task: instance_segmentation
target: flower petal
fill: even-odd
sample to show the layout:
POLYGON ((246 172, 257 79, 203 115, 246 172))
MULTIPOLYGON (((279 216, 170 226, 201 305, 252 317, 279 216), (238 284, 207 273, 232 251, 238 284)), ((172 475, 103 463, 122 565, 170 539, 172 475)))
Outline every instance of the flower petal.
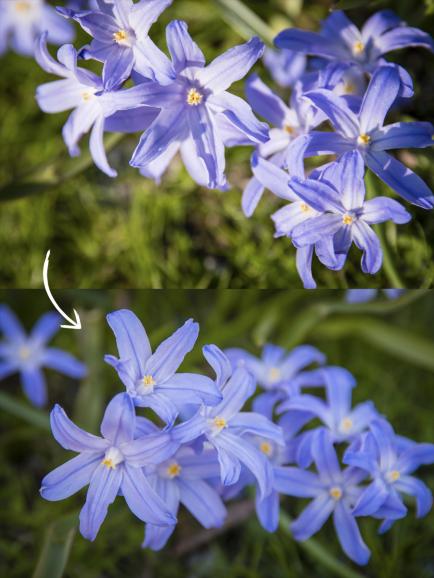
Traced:
POLYGON ((52 433, 57 442, 65 449, 77 452, 105 452, 109 445, 108 441, 85 431, 80 428, 71 421, 62 407, 56 404, 50 414, 50 421, 52 433))
POLYGON ((40 492, 43 498, 50 501, 57 501, 65 499, 73 495, 87 485, 90 481, 94 472, 98 467, 102 460, 104 454, 100 454, 92 452, 85 452, 68 461, 51 472, 42 480, 40 492))
POLYGON ((204 528, 210 528, 219 527, 223 525, 227 512, 222 500, 214 488, 204 481, 197 479, 193 481, 187 481, 181 478, 179 479, 180 499, 183 504, 204 528))
POLYGON ((174 67, 177 73, 182 72, 185 68, 192 67, 197 67, 202 68, 205 64, 205 57, 203 53, 196 43, 192 39, 188 31, 188 26, 186 22, 178 20, 171 21, 166 29, 166 33, 167 43, 174 67))
POLYGON ((105 439, 109 440, 113 446, 117 446, 122 443, 130 441, 134 438, 135 428, 135 411, 133 402, 130 396, 126 393, 119 393, 109 403, 106 409, 101 425, 101 432, 105 439))
POLYGON ((15 314, 8 306, 4 305, 0 305, 0 330, 8 340, 15 341, 23 341, 26 337, 24 330, 20 322, 15 314))
POLYGON ((269 532, 274 532, 277 530, 279 523, 279 514, 280 508, 279 495, 276 491, 272 491, 269 495, 261 499, 257 493, 255 503, 257 516, 263 528, 269 532))
POLYGON ((276 491, 282 494, 302 498, 316 498, 322 490, 323 486, 318 478, 318 476, 310 471, 294 467, 276 467, 274 470, 274 482, 273 486, 276 491))
POLYGON ((55 348, 46 348, 43 352, 41 362, 44 366, 57 371, 63 374, 76 379, 81 379, 87 375, 87 369, 85 365, 70 354, 62 350, 55 348))
POLYGON ((321 89, 307 92, 305 96, 326 115, 338 133, 348 138, 356 138, 360 132, 358 119, 348 106, 345 99, 328 90, 321 89))
POLYGON ((363 99, 359 115, 360 121, 360 134, 366 134, 375 129, 383 126, 386 115, 398 96, 400 85, 400 79, 399 74, 395 66, 391 65, 383 65, 376 69, 369 84, 363 99))
POLYGON ((37 367, 32 367, 28 368, 21 368, 21 381, 24 392, 33 405, 39 407, 43 407, 47 402, 47 390, 44 376, 41 370, 37 367))
POLYGON ((370 556, 370 552, 362 538, 356 521, 344 503, 341 500, 336 506, 334 513, 333 519, 337 535, 340 543, 344 551, 352 560, 361 565, 364 565, 368 563, 370 556))
POLYGON ((334 500, 325 492, 318 496, 308 505, 291 525, 291 530, 293 535, 296 540, 302 541, 306 540, 319 531, 331 514, 335 506, 334 500))
POLYGON ((362 259, 361 263, 363 272, 374 275, 378 272, 382 265, 383 256, 380 242, 378 237, 369 225, 360 220, 352 225, 352 234, 354 242, 359 249, 363 251, 362 259))

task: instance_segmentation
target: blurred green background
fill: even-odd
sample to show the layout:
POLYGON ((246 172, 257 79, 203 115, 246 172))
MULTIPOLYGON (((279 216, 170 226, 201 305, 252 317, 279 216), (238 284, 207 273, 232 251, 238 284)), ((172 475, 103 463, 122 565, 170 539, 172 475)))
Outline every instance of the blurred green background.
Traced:
MULTIPOLYGON (((60 130, 68 114, 47 115, 40 112, 33 97, 36 86, 53 78, 38 68, 35 62, 10 53, 1 59, 0 92, 0 200, 8 200, 0 206, 0 244, 2 259, 0 287, 41 287, 41 267, 46 250, 51 249, 56 263, 56 283, 57 287, 242 288, 273 288, 302 287, 295 269, 294 250, 288 239, 274 240, 270 215, 282 204, 268 192, 252 219, 245 219, 240 208, 241 192, 250 175, 249 162, 251 148, 231 149, 227 155, 228 175, 233 188, 227 193, 206 190, 195 185, 178 160, 174 162, 160 187, 142 177, 127 164, 140 135, 128 136, 114 146, 109 158, 120 173, 116 180, 111 180, 92 166, 86 154, 87 138, 83 139, 83 157, 68 161, 60 130)), ((239 0, 176 0, 152 29, 152 36, 160 46, 165 47, 164 28, 174 18, 187 19, 192 34, 209 59, 258 32, 269 41, 279 30, 292 25, 315 31, 334 3, 330 0, 243 0, 247 11, 240 8, 239 0)), ((331 288, 404 286, 413 288, 431 285, 434 271, 432 256, 434 226, 431 213, 412 206, 413 222, 397 229, 393 224, 383 231, 395 270, 390 266, 373 278, 360 273, 360 252, 354 249, 344 272, 336 274, 316 265, 315 273, 319 286, 331 288)), ((389 55, 408 69, 415 80, 416 95, 401 112, 406 119, 426 120, 433 119, 434 59, 427 51, 410 49, 389 55)), ((359 26, 375 9, 391 7, 410 24, 430 32, 434 30, 434 1, 395 0, 375 1, 344 0, 343 5, 357 5, 347 13, 359 26)), ((401 151, 399 157, 433 185, 432 153, 425 151, 401 151)), ((374 188, 378 195, 386 192, 377 180, 374 188)), ((263 65, 255 67, 263 78, 268 78, 263 65)), ((241 81, 233 88, 242 95, 244 85, 241 81)), ((81 33, 76 46, 81 46, 88 37, 81 33)))
MULTIPOLYGON (((167 578, 179 577, 205 578, 331 578, 339 576, 350 578, 433 578, 434 513, 416 521, 412 505, 408 517, 396 524, 385 537, 376 536, 377 522, 360 519, 362 533, 372 551, 372 560, 366 568, 358 569, 341 553, 330 521, 308 546, 301 546, 282 530, 270 535, 261 529, 247 500, 231 512, 231 526, 216 534, 205 532, 183 511, 180 523, 166 550, 160 553, 140 550, 144 526, 129 513, 122 500, 115 501, 95 543, 86 542, 75 530, 78 512, 84 500, 84 492, 60 503, 44 502, 37 493, 43 475, 72 456, 55 443, 48 429, 48 411, 35 412, 22 395, 17 377, 3 381, 0 396, 0 452, 1 456, 0 481, 0 576, 15 578, 167 578), (327 563, 324 552, 332 557, 327 563)), ((186 359, 182 370, 209 370, 202 360, 201 346, 212 341, 221 347, 242 346, 257 354, 265 341, 291 348, 300 343, 312 343, 327 355, 328 363, 346 366, 357 378, 354 403, 372 399, 398 432, 419 441, 434 441, 433 405, 434 401, 434 292, 411 291, 391 302, 381 294, 373 302, 349 306, 342 291, 267 291, 118 291, 62 291, 55 295, 66 311, 75 306, 80 312, 84 329, 78 332, 62 330, 52 343, 75 354, 87 363, 91 374, 81 385, 47 370, 50 406, 59 402, 78 424, 96 433, 107 401, 123 388, 113 369, 103 363, 103 353, 116 353, 114 338, 103 317, 115 308, 129 307, 142 319, 154 347, 189 317, 194 317, 202 327, 196 348, 186 359)), ((36 291, 0 291, 0 303, 9 303, 28 329, 49 306, 45 293, 36 291)), ((282 507, 293 516, 304 506, 304 501, 285 498, 282 507)), ((434 490, 434 468, 421 468, 418 475, 434 490)))

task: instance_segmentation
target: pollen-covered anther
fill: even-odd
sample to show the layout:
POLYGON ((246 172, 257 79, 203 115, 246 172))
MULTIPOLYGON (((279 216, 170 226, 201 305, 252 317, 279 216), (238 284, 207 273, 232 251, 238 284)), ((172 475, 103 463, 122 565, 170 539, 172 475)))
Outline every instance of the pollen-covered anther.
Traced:
POLYGON ((273 452, 273 448, 271 443, 267 441, 263 441, 262 443, 261 441, 259 448, 262 453, 269 457, 271 456, 273 452))
POLYGON ((227 427, 227 422, 225 418, 216 416, 213 420, 212 423, 213 428, 217 431, 220 431, 227 427))
POLYGON ((350 225, 353 223, 354 219, 351 215, 347 214, 346 214, 342 216, 342 221, 344 225, 350 225))
POLYGON ((280 380, 281 378, 281 371, 280 369, 276 367, 272 367, 269 371, 268 376, 270 382, 274 383, 280 380))
POLYGON ((31 7, 31 6, 30 2, 24 0, 22 1, 16 2, 15 6, 15 10, 18 12, 26 12, 30 11, 31 7))
POLYGON ((129 35, 127 31, 123 29, 121 29, 113 33, 113 37, 114 41, 118 44, 124 44, 128 42, 129 40, 129 35))
POLYGON ((285 132, 289 134, 289 135, 293 135, 295 133, 295 129, 290 125, 286 124, 284 127, 285 132))
POLYGON ((29 348, 26 346, 21 346, 18 353, 19 357, 22 361, 26 361, 31 356, 31 352, 29 348))
POLYGON ((371 143, 371 138, 368 134, 364 133, 362 134, 360 134, 357 139, 357 143, 362 146, 365 146, 371 143))
POLYGON ((119 449, 115 447, 110 447, 107 451, 101 464, 110 469, 115 469, 118 465, 124 461, 124 457, 122 453, 119 449))
POLYGON ((359 55, 365 50, 365 46, 363 42, 361 41, 356 41, 353 45, 352 50, 354 55, 359 55))
POLYGON ((332 498, 336 501, 339 501, 342 497, 342 493, 343 495, 341 488, 340 488, 336 486, 331 488, 330 487, 329 493, 332 498))
POLYGON ((387 477, 386 475, 388 481, 392 483, 397 481, 398 480, 399 480, 401 474, 400 473, 398 470, 393 470, 389 472, 388 471, 387 477))
POLYGON ((341 430, 345 433, 346 433, 352 430, 353 424, 352 420, 350 418, 346 417, 347 418, 343 418, 341 422, 341 430))
POLYGON ((181 472, 182 468, 177 462, 173 462, 167 467, 166 472, 169 478, 174 478, 179 476, 181 472))
POLYGON ((195 88, 191 88, 188 92, 187 97, 187 103, 191 106, 197 106, 201 104, 203 99, 203 95, 195 88))
POLYGON ((301 203, 300 208, 303 213, 306 213, 310 211, 310 206, 305 203, 301 203))
POLYGON ((138 384, 137 391, 138 395, 146 395, 151 393, 154 391, 154 387, 156 384, 156 382, 152 375, 148 374, 143 377, 138 384))

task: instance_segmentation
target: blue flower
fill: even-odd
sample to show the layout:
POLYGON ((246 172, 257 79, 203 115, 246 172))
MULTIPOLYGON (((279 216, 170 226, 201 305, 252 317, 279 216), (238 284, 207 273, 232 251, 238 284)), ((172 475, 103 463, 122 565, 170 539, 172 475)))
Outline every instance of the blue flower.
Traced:
POLYGON ((200 184, 212 188, 226 188, 225 165, 225 144, 254 144, 268 141, 268 127, 256 119, 248 103, 226 91, 232 83, 244 77, 248 71, 263 53, 264 45, 258 38, 228 51, 206 66, 203 53, 189 35, 186 23, 174 20, 167 28, 167 42, 177 76, 172 83, 164 86, 156 82, 145 82, 117 95, 121 102, 125 99, 140 104, 159 107, 161 111, 154 123, 143 135, 134 153, 130 165, 141 168, 142 174, 159 179, 179 149, 185 165, 194 180, 200 184))
MULTIPOLYGON (((182 503, 204 528, 220 527, 224 522, 227 512, 220 495, 210 482, 210 479, 219 478, 220 470, 216 452, 210 449, 198 454, 189 446, 182 446, 172 457, 156 466, 149 465, 143 470, 151 486, 164 502, 175 518, 182 503)), ((164 526, 147 523, 146 525, 143 546, 156 550, 160 550, 164 547, 174 530, 174 526, 164 526)), ((142 418, 137 418, 138 428, 142 434, 158 431, 154 424, 142 418)))
POLYGON ((47 347, 47 343, 59 329, 61 320, 56 313, 47 313, 40 318, 29 335, 27 335, 13 312, 4 304, 0 308, 0 331, 6 339, 0 343, 0 379, 14 373, 19 372, 24 393, 35 406, 42 406, 46 404, 47 398, 46 384, 42 370, 43 366, 52 369, 73 378, 80 379, 86 375, 86 367, 71 355, 59 349, 47 347))
MULTIPOLYGON (((405 25, 394 12, 387 10, 378 12, 368 19, 360 32, 341 10, 333 11, 323 24, 320 34, 291 28, 280 33, 275 40, 275 46, 281 48, 322 57, 328 60, 337 61, 359 68, 362 72, 371 73, 379 66, 386 62, 382 55, 394 50, 412 46, 418 46, 433 51, 434 43, 430 35, 416 28, 412 28, 405 25)), ((407 80, 407 74, 402 70, 403 78, 407 80)))
POLYGON ((301 498, 312 498, 311 502, 291 525, 292 534, 296 540, 303 541, 317 533, 332 514, 334 524, 338 539, 346 555, 357 563, 362 565, 367 564, 370 557, 370 552, 362 538, 355 518, 352 512, 354 504, 360 496, 361 490, 359 483, 367 476, 361 469, 350 467, 341 471, 336 453, 329 433, 325 430, 320 430, 314 439, 312 446, 313 456, 318 474, 294 467, 286 467, 276 468, 274 472, 274 487, 280 493, 301 498))
MULTIPOLYGON (((348 303, 364 303, 372 300, 376 298, 380 290, 372 289, 350 289, 352 290, 347 290, 345 298, 348 303)), ((386 289, 381 290, 388 299, 396 299, 403 295, 403 293, 406 291, 401 289, 386 289)))
POLYGON ((232 365, 233 369, 237 367, 245 367, 253 376, 256 382, 266 391, 255 398, 253 405, 254 411, 262 414, 272 420, 273 410, 276 403, 295 393, 299 393, 299 388, 307 381, 311 386, 310 372, 302 371, 312 364, 323 364, 327 358, 314 346, 302 345, 295 348, 288 353, 284 348, 269 344, 264 346, 261 358, 257 358, 243 349, 235 348, 224 351, 232 365))
POLYGON ((252 443, 245 438, 245 434, 253 434, 274 442, 283 445, 282 430, 264 416, 254 412, 240 412, 246 401, 254 393, 255 383, 250 373, 242 367, 232 370, 229 360, 218 347, 212 345, 204 347, 204 355, 216 373, 216 384, 222 392, 223 400, 215 407, 202 406, 198 412, 189 420, 174 427, 172 433, 173 439, 181 443, 187 443, 202 437, 217 450, 221 471, 221 481, 225 486, 235 484, 240 477, 242 464, 251 472, 257 481, 261 497, 268 495, 272 489, 272 469, 264 454, 257 450, 252 443))
POLYGON ((136 4, 131 0, 118 0, 114 3, 99 2, 99 10, 87 10, 80 13, 70 9, 59 9, 60 13, 77 21, 94 39, 81 53, 83 57, 94 59, 105 63, 102 78, 107 90, 113 89, 129 77, 133 69, 145 77, 154 80, 165 83, 169 82, 174 78, 175 74, 169 61, 148 36, 149 30, 160 15, 172 2, 172 0, 142 0, 136 4))
POLYGON ((335 133, 323 132, 311 132, 312 139, 305 156, 328 154, 341 155, 348 151, 358 151, 366 164, 378 177, 409 202, 426 209, 431 209, 434 205, 434 196, 424 181, 399 161, 385 151, 392 149, 415 147, 420 148, 432 146, 433 124, 426 122, 399 122, 384 126, 384 120, 390 108, 397 98, 401 83, 398 71, 394 65, 384 65, 377 69, 372 77, 363 99, 359 113, 355 114, 350 108, 344 98, 324 89, 310 91, 305 94, 328 118, 335 129, 335 133))
POLYGON ((0 0, 0 55, 4 54, 9 44, 16 53, 31 57, 34 53, 35 41, 42 32, 47 31, 49 43, 60 45, 73 40, 75 35, 73 27, 56 13, 55 9, 43 0, 0 0))
POLYGON ((364 165, 362 156, 358 150, 343 154, 337 162, 327 166, 321 171, 318 179, 302 180, 294 176, 290 182, 291 189, 310 207, 322 214, 299 224, 292 231, 292 240, 296 247, 313 245, 328 238, 333 239, 333 246, 330 261, 325 263, 329 268, 337 270, 343 267, 353 242, 363 252, 361 264, 364 273, 376 274, 382 265, 382 251, 380 241, 370 225, 390 221, 399 224, 404 224, 411 220, 411 215, 396 201, 387 197, 377 197, 365 202, 364 165))
POLYGON ((187 404, 199 405, 205 403, 211 406, 218 404, 223 397, 212 380, 205 376, 189 373, 176 373, 186 354, 193 348, 198 336, 199 326, 190 319, 185 324, 159 345, 153 354, 145 329, 139 319, 130 310, 120 310, 107 315, 107 320, 115 335, 120 358, 109 355, 105 356, 105 361, 115 368, 135 404, 140 407, 150 407, 168 424, 173 423, 182 407, 187 404))
MULTIPOLYGON (((316 370, 319 382, 325 384, 326 401, 309 394, 296 395, 282 402, 276 410, 280 415, 289 410, 291 416, 296 412, 301 411, 303 415, 310 414, 311 418, 319 418, 328 430, 333 442, 351 442, 361 433, 366 430, 372 421, 378 418, 378 413, 372 402, 369 401, 359 404, 352 409, 351 404, 352 390, 356 384, 354 377, 345 368, 329 366, 316 370)), ((312 460, 312 449, 313 441, 319 430, 309 430, 301 434, 297 449, 296 460, 301 467, 308 467, 312 460)))
MULTIPOLYGON (((40 85, 36 92, 36 98, 40 107, 44 112, 53 113, 74 109, 63 128, 63 137, 71 156, 76 156, 80 154, 78 143, 82 136, 91 130, 90 141, 90 152, 97 167, 111 178, 117 176, 116 172, 108 163, 105 152, 103 139, 104 131, 127 132, 135 132, 147 128, 157 116, 158 110, 148 107, 143 107, 137 110, 128 110, 120 111, 121 106, 114 107, 113 102, 113 91, 107 91, 100 78, 90 71, 77 66, 77 53, 72 45, 65 45, 60 48, 57 55, 59 62, 55 61, 48 52, 46 44, 46 33, 39 40, 36 47, 35 57, 40 66, 48 72, 64 79, 40 85)), ((126 103, 125 109, 136 108, 126 103)))
POLYGON ((135 427, 135 409, 131 398, 126 394, 117 394, 108 405, 101 424, 102 438, 83 431, 72 422, 61 407, 56 405, 50 414, 52 432, 59 444, 66 449, 80 454, 54 470, 43 479, 40 492, 43 498, 52 501, 58 501, 69 497, 89 484, 86 502, 80 513, 80 532, 87 539, 94 540, 107 514, 109 507, 120 491, 131 511, 141 520, 157 525, 165 526, 175 524, 176 519, 148 482, 142 468, 150 464, 158 464, 169 458, 176 449, 168 433, 159 431, 134 439, 135 427))
POLYGON ((293 87, 296 82, 301 78, 305 71, 307 62, 307 59, 305 55, 298 52, 292 51, 286 49, 280 50, 275 50, 268 48, 264 51, 263 62, 270 73, 274 81, 283 88, 289 87, 293 87))
MULTIPOLYGON (((292 92, 289 108, 282 99, 263 83, 257 75, 251 75, 246 83, 246 95, 249 103, 255 112, 266 119, 273 126, 269 134, 270 139, 266 143, 260 144, 252 160, 252 164, 256 163, 257 154, 261 157, 267 159, 277 166, 286 168, 288 164, 290 145, 297 137, 308 133, 325 119, 324 115, 307 100, 302 97, 302 86, 298 83, 292 92)), ((243 193, 242 204, 244 214, 248 217, 252 215, 263 194, 265 186, 254 176, 247 185, 243 193)))
POLYGON ((407 511, 401 497, 401 493, 415 497, 417 510, 417 517, 423 517, 429 512, 432 506, 433 499, 431 491, 423 482, 411 475, 419 466, 434 463, 434 444, 409 442, 404 444, 398 439, 389 423, 383 419, 377 419, 370 424, 370 431, 359 446, 354 445, 347 450, 344 457, 344 462, 362 469, 370 474, 372 481, 360 496, 354 507, 353 514, 357 516, 372 516, 385 519, 379 530, 383 532, 388 530, 396 519, 404 517, 407 511))

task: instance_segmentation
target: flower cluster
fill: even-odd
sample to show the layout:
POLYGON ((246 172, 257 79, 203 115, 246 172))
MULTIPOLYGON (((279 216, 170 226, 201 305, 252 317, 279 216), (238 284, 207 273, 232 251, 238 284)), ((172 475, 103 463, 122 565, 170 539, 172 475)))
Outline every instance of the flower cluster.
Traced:
POLYGON ((255 75, 247 83, 248 100, 255 111, 272 125, 269 142, 259 146, 252 158, 253 178, 244 190, 242 203, 245 216, 251 216, 266 189, 289 203, 272 215, 277 237, 289 237, 297 251, 297 268, 306 289, 316 287, 311 271, 314 252, 324 266, 334 270, 342 269, 353 242, 362 252, 362 271, 374 275, 382 266, 382 253, 380 242, 370 225, 391 221, 397 224, 407 223, 412 217, 398 202, 387 197, 374 197, 374 191, 365 188, 366 166, 407 202, 425 209, 434 208, 434 196, 424 181, 387 151, 410 147, 422 148, 432 146, 433 126, 426 122, 399 122, 384 124, 390 110, 414 95, 411 76, 401 66, 387 62, 382 55, 397 49, 415 45, 433 51, 434 42, 428 34, 406 25, 391 11, 385 10, 372 15, 360 32, 342 11, 334 11, 323 23, 320 34, 294 29, 285 30, 276 37, 275 46, 282 51, 267 61, 273 77, 280 86, 293 86, 289 106, 255 75), (335 161, 319 167, 309 174, 304 165, 304 158, 330 154, 336 157, 335 161), (301 73, 299 61, 295 63, 297 74, 292 73, 294 57, 316 56, 301 73), (325 121, 329 122, 332 131, 316 130, 325 121))
POLYGON ((47 404, 47 393, 45 379, 42 371, 43 367, 55 370, 69 377, 76 379, 82 379, 88 373, 85 365, 63 350, 47 346, 48 341, 60 330, 61 317, 55 313, 47 313, 40 318, 28 336, 14 313, 5 305, 0 305, 0 333, 5 338, 0 343, 0 379, 3 379, 15 373, 19 372, 24 393, 31 402, 38 408, 47 404))
POLYGON ((325 356, 314 347, 301 346, 288 353, 279 347, 267 344, 260 359, 241 349, 223 351, 214 345, 205 345, 202 353, 216 375, 213 380, 202 374, 177 372, 185 356, 192 350, 198 336, 198 325, 190 319, 153 351, 141 322, 130 310, 120 310, 108 315, 108 322, 115 335, 119 357, 108 355, 105 359, 115 369, 127 390, 118 394, 108 404, 101 426, 101 436, 90 435, 70 421, 63 409, 56 405, 51 414, 52 433, 61 446, 80 454, 46 476, 42 481, 41 494, 46 500, 60 500, 70 496, 89 484, 86 501, 80 515, 80 532, 91 541, 95 538, 107 514, 108 508, 119 494, 123 497, 132 513, 145 523, 144 547, 162 550, 175 528, 181 503, 205 528, 220 527, 226 518, 225 501, 236 497, 250 485, 256 490, 256 509, 259 521, 268 532, 276 531, 279 521, 280 495, 313 499, 290 526, 296 540, 304 540, 316 533, 332 514, 342 550, 359 565, 367 563, 370 553, 359 532, 356 517, 368 515, 381 520, 381 533, 408 513, 401 496, 407 494, 416 498, 418 516, 427 515, 433 499, 428 487, 411 475, 419 465, 434 463, 434 444, 417 444, 396 434, 370 401, 351 407, 351 394, 356 382, 349 372, 339 367, 327 366, 325 356), (138 414, 142 407, 150 408, 159 419, 157 423, 138 414), (264 390, 253 402, 252 411, 242 411, 255 392, 257 385, 264 390), (321 424, 315 428, 303 429, 316 418, 321 424), (325 400, 306 391, 313 388, 316 393, 325 392, 325 400))

